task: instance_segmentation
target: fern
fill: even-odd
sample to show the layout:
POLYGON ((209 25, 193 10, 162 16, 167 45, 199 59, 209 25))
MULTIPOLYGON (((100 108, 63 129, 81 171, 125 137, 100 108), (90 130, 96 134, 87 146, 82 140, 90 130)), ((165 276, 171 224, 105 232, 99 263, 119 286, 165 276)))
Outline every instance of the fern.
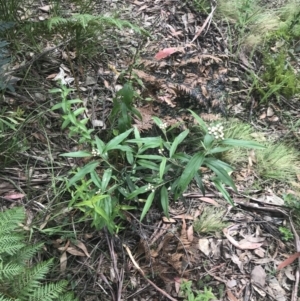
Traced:
POLYGON ((44 283, 45 278, 53 264, 53 260, 44 261, 39 263, 34 266, 28 264, 36 253, 41 249, 43 244, 27 245, 25 241, 26 236, 24 231, 19 225, 25 220, 25 214, 23 208, 14 208, 0 213, 0 301, 29 301, 72 301, 77 300, 71 292, 64 293, 68 285, 67 281, 60 281, 56 283, 44 283))
POLYGON ((104 26, 108 26, 117 27, 118 29, 129 28, 140 34, 147 34, 147 32, 139 27, 134 25, 126 20, 122 20, 117 18, 100 16, 95 16, 88 14, 75 14, 69 18, 57 17, 53 17, 47 20, 47 26, 51 32, 55 27, 65 26, 64 25, 72 27, 73 26, 78 26, 85 29, 89 26, 96 25, 99 29, 103 29, 104 26))

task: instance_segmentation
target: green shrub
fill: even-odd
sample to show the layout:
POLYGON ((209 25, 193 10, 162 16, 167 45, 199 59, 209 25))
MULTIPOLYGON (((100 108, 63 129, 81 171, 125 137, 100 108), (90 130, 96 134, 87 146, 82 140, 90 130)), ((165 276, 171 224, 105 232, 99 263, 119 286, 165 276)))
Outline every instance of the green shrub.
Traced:
MULTIPOLYGON (((65 157, 85 158, 87 163, 71 172, 71 178, 67 179, 67 186, 71 194, 70 207, 78 208, 85 213, 85 217, 91 217, 96 228, 106 227, 112 232, 118 229, 118 220, 123 217, 123 210, 139 208, 142 204, 141 221, 157 199, 164 213, 168 217, 169 199, 178 200, 194 179, 204 194, 204 186, 202 182, 201 166, 205 166, 215 174, 212 180, 228 202, 232 202, 230 197, 226 190, 224 185, 228 185, 235 189, 235 185, 229 174, 232 170, 230 166, 216 157, 216 155, 232 148, 239 147, 262 148, 259 144, 241 140, 223 139, 223 128, 219 123, 208 127, 198 115, 191 111, 190 112, 198 124, 199 131, 198 142, 199 146, 196 152, 192 154, 186 153, 190 131, 186 129, 180 133, 174 131, 176 126, 170 127, 157 117, 152 117, 160 133, 158 136, 142 137, 137 128, 130 128, 131 118, 130 114, 139 115, 133 107, 132 99, 127 99, 124 106, 120 105, 120 101, 114 101, 113 117, 119 120, 123 118, 115 137, 106 142, 97 136, 92 136, 92 130, 87 127, 87 119, 80 116, 87 108, 78 106, 83 102, 77 99, 68 99, 68 94, 71 90, 63 87, 51 91, 61 93, 62 101, 54 106, 52 110, 63 109, 63 121, 62 129, 69 129, 69 135, 75 138, 86 147, 85 151, 79 151, 61 154, 65 157), (128 118, 124 120, 124 115, 129 113, 128 118)), ((121 101, 124 97, 133 98, 134 94, 130 85, 125 85, 121 94, 117 95, 121 101)))

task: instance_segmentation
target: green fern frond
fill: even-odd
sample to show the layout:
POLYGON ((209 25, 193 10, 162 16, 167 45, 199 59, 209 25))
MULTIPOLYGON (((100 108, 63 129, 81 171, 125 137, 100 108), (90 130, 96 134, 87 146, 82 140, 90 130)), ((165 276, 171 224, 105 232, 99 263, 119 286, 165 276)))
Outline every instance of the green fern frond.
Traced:
MULTIPOLYGON (((67 281, 61 281, 57 283, 52 283, 39 287, 29 299, 29 301, 50 301, 55 300, 60 297, 59 301, 63 300, 61 296, 61 295, 65 290, 68 284, 67 281)), ((74 301, 74 295, 72 300, 73 301, 74 301)))
POLYGON ((0 293, 0 301, 20 301, 20 299, 17 299, 13 298, 15 299, 8 298, 0 293))
POLYGON ((16 278, 14 282, 15 282, 14 287, 15 292, 18 292, 19 296, 22 297, 30 297, 34 291, 38 289, 40 286, 40 281, 42 281, 45 277, 49 271, 52 264, 53 260, 49 260, 49 261, 42 262, 38 264, 32 268, 25 269, 25 271, 16 278))
POLYGON ((13 263, 9 263, 5 265, 4 266, 2 261, 0 261, 0 281, 7 280, 7 279, 11 279, 20 274, 23 270, 23 269, 20 265, 13 263))
POLYGON ((63 24, 65 24, 69 22, 69 19, 64 18, 56 16, 51 18, 47 21, 47 25, 50 31, 52 30, 54 26, 59 26, 63 24))
POLYGON ((75 300, 74 298, 74 294, 70 292, 69 292, 67 293, 66 293, 61 296, 59 301, 78 301, 77 297, 75 300))
POLYGON ((25 246, 25 244, 21 242, 19 240, 23 238, 18 235, 15 235, 14 232, 11 236, 7 235, 2 235, 1 237, 1 231, 0 234, 0 254, 7 253, 7 254, 12 255, 14 254, 25 246))
POLYGON ((71 18, 53 17, 47 21, 47 25, 50 31, 55 27, 64 25, 75 26, 73 25, 80 26, 85 29, 89 26, 96 25, 100 29, 104 27, 104 26, 117 27, 118 29, 129 28, 140 34, 148 34, 145 30, 138 27, 126 20, 122 20, 117 18, 101 16, 95 16, 88 14, 74 14, 71 18))
POLYGON ((25 213, 23 208, 19 207, 15 207, 15 208, 9 210, 3 211, 5 212, 0 212, 0 232, 1 230, 1 229, 5 229, 9 230, 15 228, 16 225, 24 221, 25 217, 25 213))
POLYGON ((37 252, 37 251, 41 250, 44 244, 42 243, 39 244, 26 246, 19 250, 17 258, 15 260, 16 263, 23 264, 31 259, 37 252))
POLYGON ((55 283, 46 283, 42 285, 53 263, 52 259, 41 262, 34 266, 28 264, 38 250, 40 250, 43 244, 38 244, 30 246, 25 244, 25 231, 19 225, 25 219, 25 214, 23 208, 14 208, 0 213, 0 301, 73 301, 77 300, 72 293, 64 293, 67 287, 67 281, 62 281, 55 283))

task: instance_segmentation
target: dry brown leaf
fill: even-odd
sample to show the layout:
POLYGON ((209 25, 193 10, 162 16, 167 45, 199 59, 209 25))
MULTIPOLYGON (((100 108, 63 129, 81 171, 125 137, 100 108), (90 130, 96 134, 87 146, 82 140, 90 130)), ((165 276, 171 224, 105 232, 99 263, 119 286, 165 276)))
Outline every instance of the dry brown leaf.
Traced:
POLYGON ((254 243, 246 241, 241 243, 241 244, 232 237, 230 236, 228 228, 223 229, 223 231, 224 234, 231 243, 237 248, 243 250, 251 249, 255 249, 261 247, 263 243, 254 243))
POLYGON ((231 291, 227 290, 226 293, 227 291, 227 296, 230 301, 239 301, 233 294, 231 291))
POLYGON ((63 252, 61 256, 60 257, 60 270, 63 274, 65 272, 67 265, 67 256, 66 252, 63 252))
POLYGON ((76 248, 72 247, 68 247, 66 251, 71 254, 75 256, 80 256, 82 257, 86 255, 82 252, 80 250, 79 252, 76 248))
POLYGON ((266 280, 266 273, 264 269, 259 265, 260 266, 255 266, 251 273, 251 278, 252 282, 258 284, 263 287, 265 286, 266 280))
POLYGON ((182 214, 180 215, 175 216, 172 218, 177 219, 183 219, 194 220, 194 218, 193 217, 189 215, 182 214))
POLYGON ((20 199, 24 197, 25 197, 25 195, 21 193, 10 193, 8 194, 7 194, 3 196, 2 197, 8 200, 13 200, 20 199))
POLYGON ((277 270, 280 270, 289 265, 293 262, 298 258, 300 257, 300 252, 297 252, 295 253, 290 256, 280 264, 278 265, 277 270))
POLYGON ((189 242, 192 242, 194 237, 193 234, 193 225, 190 225, 187 230, 187 238, 189 242))
POLYGON ((43 228, 47 225, 49 218, 50 220, 51 215, 49 215, 51 214, 47 215, 44 221, 40 226, 39 228, 40 230, 45 229, 43 228))
POLYGON ((205 238, 203 239, 199 239, 198 244, 200 252, 201 251, 207 256, 211 255, 210 254, 209 240, 205 238))
POLYGON ((176 223, 176 220, 172 218, 168 218, 164 216, 163 217, 162 219, 164 223, 176 223))
POLYGON ((215 205, 217 207, 221 206, 214 200, 210 198, 206 197, 203 197, 199 198, 199 199, 207 203, 209 203, 215 205))
POLYGON ((174 53, 178 52, 183 50, 182 46, 181 48, 176 47, 172 47, 170 48, 166 48, 162 50, 161 50, 155 55, 155 59, 158 60, 160 60, 164 58, 168 57, 174 53))
POLYGON ((90 258, 89 252, 88 252, 86 247, 81 241, 77 240, 75 243, 75 245, 83 251, 86 256, 90 258))

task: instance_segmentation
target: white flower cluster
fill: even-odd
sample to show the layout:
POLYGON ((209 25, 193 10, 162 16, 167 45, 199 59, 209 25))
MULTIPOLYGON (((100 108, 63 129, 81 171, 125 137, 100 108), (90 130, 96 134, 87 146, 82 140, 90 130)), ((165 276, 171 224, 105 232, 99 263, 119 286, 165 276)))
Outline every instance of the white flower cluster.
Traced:
POLYGON ((160 129, 165 130, 168 126, 168 124, 166 122, 159 125, 159 127, 160 129))
POLYGON ((215 140, 216 139, 224 140, 224 133, 223 131, 224 127, 220 124, 213 126, 208 128, 208 133, 214 136, 215 140))
POLYGON ((92 149, 92 152, 91 153, 93 157, 99 156, 100 154, 100 152, 96 149, 92 149))
POLYGON ((162 155, 163 155, 164 148, 163 150, 163 148, 159 148, 161 149, 158 149, 158 153, 162 155))
POLYGON ((154 186, 149 183, 148 182, 147 190, 152 190, 150 191, 154 192, 155 188, 154 186))
POLYGON ((96 194, 100 194, 101 193, 101 189, 98 189, 96 192, 96 194))

